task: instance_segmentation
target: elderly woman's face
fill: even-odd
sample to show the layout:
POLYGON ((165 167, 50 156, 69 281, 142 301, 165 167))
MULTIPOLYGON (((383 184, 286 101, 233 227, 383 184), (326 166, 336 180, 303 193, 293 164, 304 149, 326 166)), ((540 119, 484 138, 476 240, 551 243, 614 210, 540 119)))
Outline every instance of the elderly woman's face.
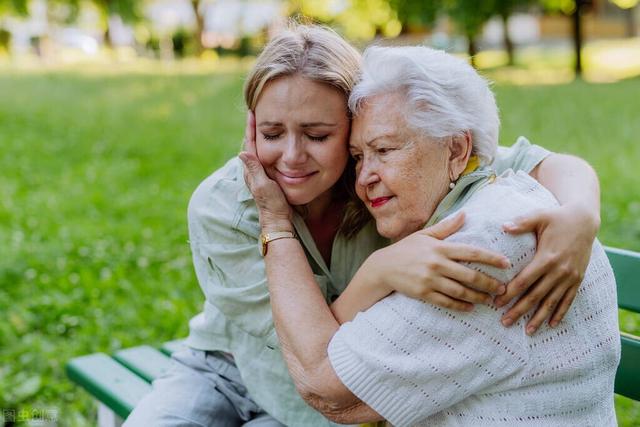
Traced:
POLYGON ((357 176, 356 189, 358 196, 365 204, 375 219, 378 231, 381 235, 396 241, 423 227, 448 190, 449 178, 449 151, 446 144, 426 137, 410 129, 405 119, 405 98, 398 94, 374 96, 367 101, 353 121, 350 143, 350 151, 356 162, 356 170, 357 176))

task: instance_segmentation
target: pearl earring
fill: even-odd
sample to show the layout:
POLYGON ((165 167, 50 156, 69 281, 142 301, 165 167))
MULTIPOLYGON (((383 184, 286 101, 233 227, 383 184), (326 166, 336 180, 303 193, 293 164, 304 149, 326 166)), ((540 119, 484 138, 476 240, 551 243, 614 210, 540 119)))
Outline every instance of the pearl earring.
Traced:
POLYGON ((451 189, 453 189, 455 186, 455 182, 451 181, 453 182, 450 182, 449 187, 451 189))

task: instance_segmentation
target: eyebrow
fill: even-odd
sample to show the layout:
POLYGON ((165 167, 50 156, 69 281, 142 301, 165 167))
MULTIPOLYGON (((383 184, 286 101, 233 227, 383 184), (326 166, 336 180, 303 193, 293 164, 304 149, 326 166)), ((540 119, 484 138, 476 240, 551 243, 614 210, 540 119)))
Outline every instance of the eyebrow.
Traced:
POLYGON ((382 134, 377 136, 365 142, 366 146, 370 146, 374 143, 373 142, 379 139, 385 138, 390 139, 392 139, 397 136, 396 135, 395 133, 384 133, 382 134))
MULTIPOLYGON (((310 122, 308 123, 302 123, 300 126, 303 128, 318 127, 324 126, 325 127, 334 127, 338 125, 336 123, 318 122, 310 122)), ((259 122, 258 126, 281 126, 282 124, 281 122, 273 121, 264 121, 260 123, 259 122)))

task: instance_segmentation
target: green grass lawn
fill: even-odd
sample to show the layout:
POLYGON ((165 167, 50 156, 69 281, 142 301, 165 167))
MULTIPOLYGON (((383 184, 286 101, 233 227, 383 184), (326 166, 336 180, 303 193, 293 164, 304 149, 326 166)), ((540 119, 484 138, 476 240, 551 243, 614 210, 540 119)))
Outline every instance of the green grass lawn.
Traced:
MULTIPOLYGON (((68 71, 29 73, 7 70, 0 72, 0 312, 0 408, 33 409, 57 408, 61 425, 88 425, 96 414, 88 395, 65 379, 64 363, 74 356, 97 351, 108 352, 143 343, 155 344, 186 335, 188 319, 200 309, 203 299, 191 267, 186 224, 186 207, 191 193, 200 181, 239 150, 244 120, 240 73, 198 74, 127 73, 83 74, 68 71)), ((603 199, 601 240, 606 244, 640 251, 640 146, 636 141, 640 131, 640 79, 598 86, 579 82, 558 86, 495 86, 503 120, 502 144, 510 145, 519 134, 553 150, 578 154, 593 164, 602 179, 603 199)), ((617 398, 620 425, 640 424, 640 404, 617 398)), ((627 330, 640 332, 640 321, 628 314, 620 317, 627 330)))

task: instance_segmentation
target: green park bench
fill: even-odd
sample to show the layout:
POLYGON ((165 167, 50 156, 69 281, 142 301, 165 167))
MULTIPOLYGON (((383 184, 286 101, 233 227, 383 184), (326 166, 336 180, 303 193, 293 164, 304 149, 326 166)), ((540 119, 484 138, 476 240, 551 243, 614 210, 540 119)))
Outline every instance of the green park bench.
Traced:
MULTIPOLYGON (((118 351, 112 356, 100 353, 77 357, 67 363, 67 373, 70 379, 88 391, 98 403, 98 426, 103 427, 112 427, 119 426, 140 399, 151 390, 151 382, 163 374, 170 367, 170 355, 183 345, 180 339, 163 344, 159 349, 144 345, 118 351)), ((618 290, 618 304, 619 308, 640 314, 640 253, 613 248, 607 248, 607 253, 615 273, 618 290)), ((622 356, 615 380, 615 393, 640 401, 640 338, 621 331, 622 356)))

